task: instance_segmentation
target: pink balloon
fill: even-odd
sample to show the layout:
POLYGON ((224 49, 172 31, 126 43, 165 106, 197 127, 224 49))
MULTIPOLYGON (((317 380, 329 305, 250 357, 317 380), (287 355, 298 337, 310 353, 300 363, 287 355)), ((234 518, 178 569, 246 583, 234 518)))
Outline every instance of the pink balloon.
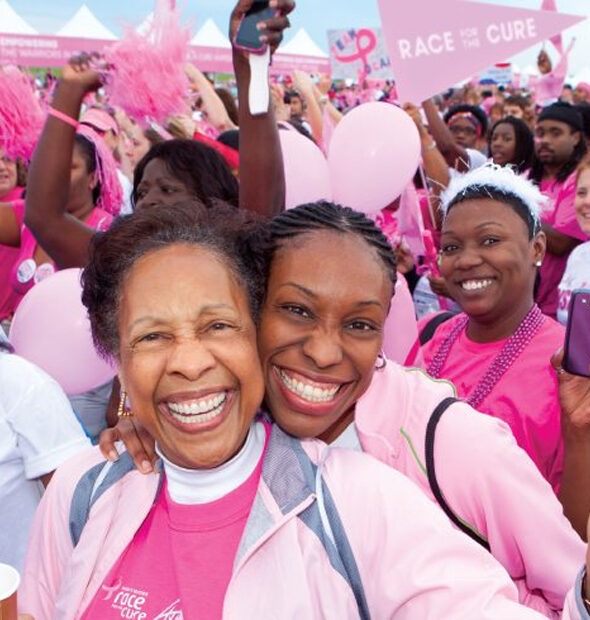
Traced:
POLYGON ((418 167, 420 159, 420 140, 418 131, 410 116, 400 108, 386 103, 374 102, 361 105, 347 113, 336 127, 329 148, 328 160, 334 200, 342 205, 351 207, 366 214, 376 213, 394 201, 413 177, 418 167))
POLYGON ((321 200, 332 200, 332 194, 328 164, 321 150, 309 139, 294 130, 280 130, 279 134, 282 148, 286 186, 286 208, 290 209, 300 205, 321 200))
POLYGON ((81 301, 80 269, 66 269, 58 272, 33 287, 24 297, 17 308, 11 325, 9 338, 16 353, 42 368, 58 382, 67 394, 79 394, 103 385, 115 376, 115 369, 101 358, 94 348, 86 310, 81 301))
POLYGON ((406 281, 403 275, 398 273, 396 286, 389 313, 384 326, 383 350, 388 358, 400 364, 404 364, 418 337, 418 330, 413 300, 406 281))

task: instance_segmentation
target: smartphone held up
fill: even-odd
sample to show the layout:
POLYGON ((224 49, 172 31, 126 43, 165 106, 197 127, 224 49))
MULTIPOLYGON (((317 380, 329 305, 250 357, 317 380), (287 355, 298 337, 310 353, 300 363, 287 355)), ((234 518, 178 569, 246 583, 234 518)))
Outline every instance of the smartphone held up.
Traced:
POLYGON ((234 45, 238 48, 251 53, 260 54, 264 53, 267 48, 267 43, 260 40, 260 32, 257 27, 260 22, 273 18, 277 15, 276 9, 270 7, 268 0, 259 1, 255 0, 251 7, 242 20, 234 39, 234 45))
POLYGON ((572 292, 569 309, 562 366, 568 373, 585 377, 590 377, 590 289, 577 289, 572 292))

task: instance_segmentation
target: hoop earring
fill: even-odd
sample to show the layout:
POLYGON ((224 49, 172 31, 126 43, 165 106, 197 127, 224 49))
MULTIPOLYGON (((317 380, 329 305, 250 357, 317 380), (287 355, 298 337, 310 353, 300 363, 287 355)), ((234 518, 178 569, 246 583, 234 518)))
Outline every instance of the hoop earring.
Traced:
POLYGON ((375 369, 379 371, 384 369, 385 368, 387 364, 387 360, 383 351, 381 351, 378 355, 376 360, 375 369))
POLYGON ((133 414, 131 410, 126 408, 125 406, 127 395, 125 391, 121 391, 120 399, 117 412, 117 416, 120 418, 129 417, 133 417, 133 414))

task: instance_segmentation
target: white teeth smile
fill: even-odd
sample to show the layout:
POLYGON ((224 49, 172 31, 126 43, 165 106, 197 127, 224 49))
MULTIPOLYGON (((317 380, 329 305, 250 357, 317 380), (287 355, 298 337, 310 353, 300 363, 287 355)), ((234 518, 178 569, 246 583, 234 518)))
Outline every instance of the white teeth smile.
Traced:
POLYGON ((492 284, 492 280, 488 279, 484 280, 470 280, 462 282, 461 286, 463 290, 470 291, 482 290, 488 287, 492 284))
POLYGON ((293 393, 306 401, 314 403, 323 403, 333 400, 341 386, 341 383, 332 387, 323 389, 297 380, 291 377, 283 370, 279 370, 279 375, 283 384, 293 393))
POLYGON ((193 424, 199 424, 207 422, 218 416, 222 411, 227 399, 227 392, 222 392, 217 395, 202 399, 185 403, 167 403, 168 410, 173 418, 184 423, 193 424))

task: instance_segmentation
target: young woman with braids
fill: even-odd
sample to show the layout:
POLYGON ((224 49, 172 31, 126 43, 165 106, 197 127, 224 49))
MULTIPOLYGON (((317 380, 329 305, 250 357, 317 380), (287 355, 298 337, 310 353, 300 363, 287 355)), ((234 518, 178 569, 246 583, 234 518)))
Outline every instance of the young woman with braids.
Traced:
MULTIPOLYGON (((357 212, 328 203, 316 203, 289 210, 270 221, 262 236, 254 240, 254 253, 259 258, 265 274, 266 288, 258 329, 258 343, 266 389, 265 403, 275 422, 286 432, 300 438, 318 437, 330 445, 362 450, 411 478, 432 500, 435 496, 426 474, 426 429, 432 413, 441 401, 456 394, 451 383, 433 380, 420 370, 403 368, 381 357, 384 323, 387 316, 396 275, 395 257, 386 239, 373 222, 357 212)), ((561 506, 533 463, 516 444, 508 427, 497 419, 479 414, 465 403, 455 401, 440 422, 433 454, 436 476, 448 505, 505 567, 518 588, 520 601, 550 617, 558 617, 566 594, 583 560, 584 546, 562 514, 561 506)), ((117 457, 113 442, 122 437, 137 465, 145 474, 151 471, 152 446, 134 418, 121 418, 117 427, 102 434, 103 454, 114 461, 117 457)))

